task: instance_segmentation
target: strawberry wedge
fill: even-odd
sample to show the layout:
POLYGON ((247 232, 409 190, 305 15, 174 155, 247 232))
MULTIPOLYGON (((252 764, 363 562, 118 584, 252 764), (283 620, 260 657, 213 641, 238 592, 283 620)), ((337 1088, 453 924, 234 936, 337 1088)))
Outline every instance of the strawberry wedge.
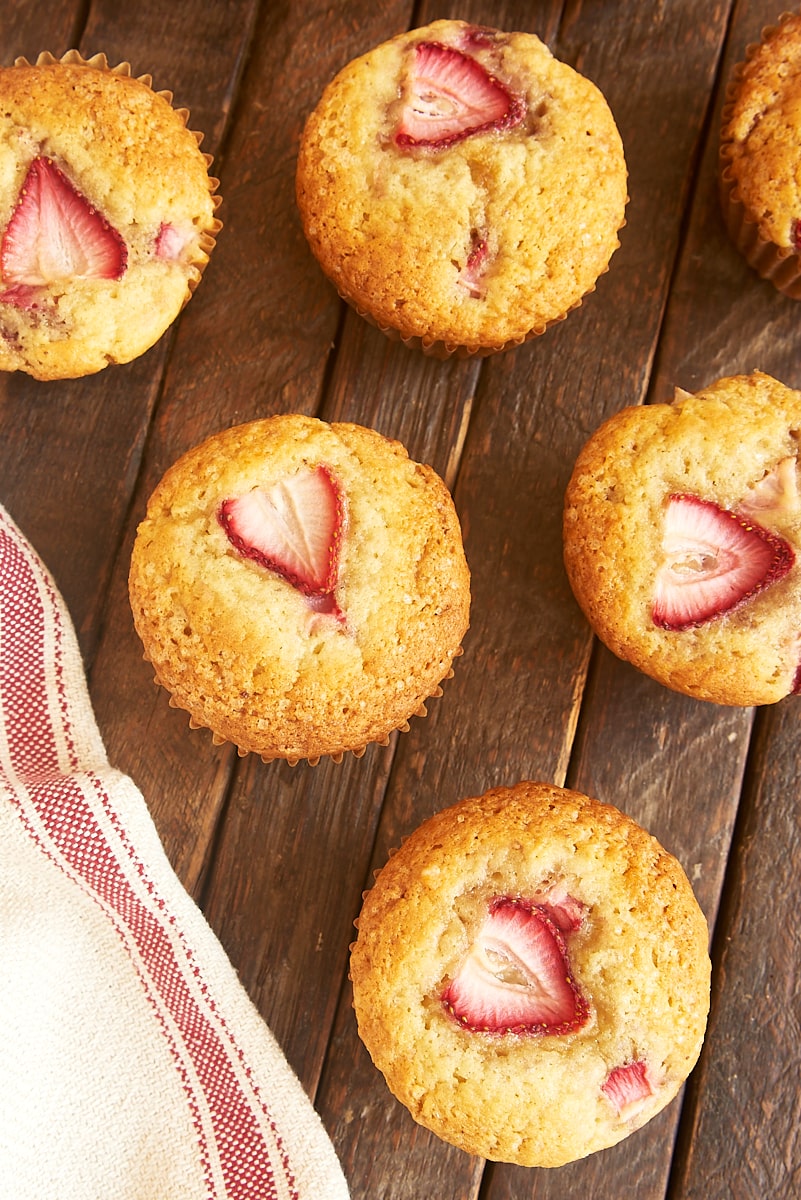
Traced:
POLYGON ((473 298, 480 298, 484 296, 486 289, 484 274, 487 268, 489 259, 489 248, 486 239, 476 235, 466 262, 458 277, 458 282, 473 298))
POLYGON ((89 203, 51 159, 39 157, 32 161, 10 220, 0 243, 0 264, 4 284, 11 285, 3 299, 22 304, 29 296, 25 289, 71 279, 119 279, 124 272, 127 262, 127 249, 121 236, 89 203))
POLYGON ((652 616, 654 623, 665 630, 682 631, 695 627, 732 610, 784 577, 795 562, 794 550, 786 541, 753 521, 693 495, 674 494, 669 499, 665 514, 662 542, 663 560, 656 574, 652 616))
POLYGON ((739 511, 751 515, 759 515, 763 519, 771 514, 792 512, 798 509, 800 500, 798 485, 798 459, 793 455, 782 459, 749 489, 739 505, 739 511))
POLYGON ((340 543, 344 521, 344 503, 342 493, 331 471, 324 465, 298 472, 280 481, 268 491, 255 488, 241 496, 227 499, 220 506, 218 518, 232 545, 239 554, 276 573, 309 598, 332 597, 338 579, 340 543))
POLYGON ((648 1073, 647 1064, 641 1059, 613 1068, 600 1088, 615 1109, 618 1116, 625 1120, 635 1115, 643 1106, 645 1102, 654 1092, 648 1073))
POLYGON ((491 130, 509 129, 520 122, 524 114, 524 104, 474 58, 454 48, 436 42, 419 42, 413 50, 403 86, 400 119, 394 136, 397 145, 443 148, 474 134, 491 130))
POLYGON ((460 1024, 470 1030, 496 1034, 566 1034, 580 1028, 588 1019, 589 1007, 572 976, 564 936, 544 908, 520 900, 501 898, 493 902, 474 942, 442 996, 444 1006, 460 1024))

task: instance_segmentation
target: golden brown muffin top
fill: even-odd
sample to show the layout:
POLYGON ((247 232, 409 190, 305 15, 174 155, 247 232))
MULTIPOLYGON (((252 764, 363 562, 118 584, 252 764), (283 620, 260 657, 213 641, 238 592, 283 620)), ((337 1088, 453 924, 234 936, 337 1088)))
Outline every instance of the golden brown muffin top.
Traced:
POLYGON ((197 722, 240 747, 268 757, 312 757, 360 748, 402 725, 437 688, 460 649, 469 614, 469 578, 457 515, 445 485, 430 467, 413 462, 402 445, 362 426, 283 414, 225 430, 189 452, 168 471, 151 498, 133 551, 130 586, 135 623, 160 680, 197 722), (334 584, 310 589, 310 595, 258 559, 240 553, 220 517, 227 501, 259 496, 263 504, 283 504, 282 490, 322 469, 334 479, 342 512, 336 523, 337 567, 334 584))
POLYGON ((406 337, 475 348, 503 346, 565 315, 595 283, 616 248, 626 201, 626 170, 620 138, 606 101, 594 84, 557 59, 535 35, 482 29, 459 21, 442 20, 394 38, 348 64, 329 85, 307 123, 300 146, 297 182, 299 204, 307 237, 322 266, 345 297, 374 320, 406 337), (406 144, 398 133, 402 99, 421 47, 433 47, 431 53, 460 55, 503 89, 513 109, 499 124, 438 144, 406 144))
POLYGON ((801 132, 801 15, 788 15, 778 26, 765 31, 761 42, 749 48, 746 60, 735 69, 722 119, 721 138, 723 161, 750 219, 758 224, 762 237, 778 246, 799 249, 795 227, 801 216, 801 159, 797 153, 801 132))

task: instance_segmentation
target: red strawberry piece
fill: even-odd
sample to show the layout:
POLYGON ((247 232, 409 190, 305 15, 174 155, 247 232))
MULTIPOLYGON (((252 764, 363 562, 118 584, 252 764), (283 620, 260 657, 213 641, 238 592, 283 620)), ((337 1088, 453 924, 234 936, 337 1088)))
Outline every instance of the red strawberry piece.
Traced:
POLYGON ((544 909, 534 904, 509 898, 499 898, 493 902, 473 944, 443 994, 442 1002, 459 1023, 471 1030, 497 1034, 565 1034, 580 1028, 588 1019, 589 1007, 572 976, 564 936, 544 909))
POLYGON ((654 1092, 649 1076, 647 1065, 642 1059, 613 1068, 600 1088, 613 1105, 618 1115, 624 1119, 628 1119, 641 1109, 644 1103, 654 1092))
POLYGON ((340 488, 327 466, 319 466, 283 479, 268 491, 256 488, 241 496, 224 500, 219 510, 219 519, 231 543, 239 554, 278 574, 308 597, 315 597, 315 611, 334 611, 333 600, 329 600, 337 584, 339 565, 339 548, 344 522, 344 502, 340 488))
POLYGON ((801 695, 801 661, 797 666, 794 674, 792 686, 789 695, 801 695))
POLYGON ((486 239, 475 232, 473 236, 472 246, 464 267, 459 274, 458 282, 473 298, 482 298, 486 291, 486 286, 483 278, 489 261, 489 247, 486 239))
POLYGON ((564 934, 577 930, 583 922, 586 910, 584 904, 569 894, 566 888, 561 884, 557 884, 532 899, 532 904, 544 910, 559 930, 564 934))
POLYGON ((401 115, 395 138, 400 146, 424 146, 442 148, 473 134, 490 130, 508 129, 520 122, 524 113, 523 100, 514 96, 474 58, 454 48, 436 42, 418 42, 414 49, 404 84, 401 115))
POLYGON ((792 224, 791 229, 791 238, 792 244, 797 253, 801 250, 801 220, 795 219, 792 224))
POLYGON ((127 249, 122 238, 76 189, 57 165, 50 158, 37 158, 32 162, 0 245, 0 264, 4 282, 14 285, 43 286, 59 280, 78 278, 119 279, 124 272, 127 261, 127 249))
POLYGON ((678 494, 670 496, 665 515, 662 545, 664 558, 656 576, 652 616, 655 624, 666 630, 683 631, 700 625, 735 608, 785 576, 795 561, 794 550, 785 540, 754 522, 693 495, 678 494))
POLYGON ((461 39, 463 45, 469 47, 486 48, 494 45, 500 41, 508 40, 504 34, 494 28, 482 26, 468 26, 463 32, 461 39))
POLYGON ((797 469, 798 465, 796 456, 792 455, 782 459, 759 480, 750 487, 738 507, 741 513, 763 515, 793 511, 799 507, 799 498, 797 469))
POLYGON ((173 225, 168 223, 161 223, 156 239, 155 248, 157 258, 166 261, 179 261, 185 248, 189 244, 190 237, 173 225))

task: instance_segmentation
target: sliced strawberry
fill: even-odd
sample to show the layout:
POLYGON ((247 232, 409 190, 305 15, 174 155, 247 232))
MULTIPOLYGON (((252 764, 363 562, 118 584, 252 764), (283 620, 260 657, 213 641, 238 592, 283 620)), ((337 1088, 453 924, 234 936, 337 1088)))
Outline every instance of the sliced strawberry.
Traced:
POLYGON ((794 564, 795 556, 792 547, 783 539, 754 522, 693 495, 679 494, 670 496, 665 515, 662 544, 664 559, 656 575, 652 616, 655 624, 666 630, 681 631, 694 627, 730 611, 785 576, 794 564))
MULTIPOLYGON (((258 487, 239 497, 225 499, 219 510, 219 519, 231 543, 240 554, 275 572, 307 596, 320 598, 331 597, 338 580, 340 541, 344 523, 344 500, 338 484, 327 467, 319 466, 314 469, 303 470, 279 482, 267 492, 258 487)), ((315 604, 316 611, 334 611, 333 601, 315 604)))
POLYGON ((740 504, 739 509, 743 513, 765 515, 771 513, 791 512, 799 507, 799 498, 797 469, 798 465, 796 456, 792 455, 782 459, 758 481, 750 487, 740 504))
POLYGON ((0 293, 0 301, 22 310, 33 311, 43 307, 42 302, 43 293, 41 287, 24 284, 18 284, 0 293))
POLYGON ((161 223, 155 243, 156 258, 166 261, 179 261, 186 247, 191 239, 191 235, 168 223, 161 223))
POLYGON ((486 291, 486 284, 484 278, 489 259, 489 247, 486 239, 476 232, 473 237, 471 249, 465 264, 458 276, 458 282, 473 298, 482 298, 486 291))
POLYGON ((404 83, 400 119, 395 136, 396 143, 403 146, 445 147, 473 134, 490 130, 509 129, 521 121, 525 107, 521 99, 514 96, 474 58, 454 48, 433 42, 418 42, 414 49, 404 83))
POLYGON ((801 664, 800 662, 796 668, 790 694, 793 695, 801 695, 801 664))
POLYGON ((600 1088, 612 1104, 620 1117, 625 1120, 636 1114, 642 1107, 644 1103, 654 1092, 649 1076, 647 1064, 642 1059, 613 1068, 600 1088))
POLYGON ((572 976, 564 936, 544 909, 528 902, 501 897, 493 902, 472 946, 443 994, 443 1003, 455 1018, 468 1029, 490 1033, 541 1034, 565 1034, 580 1028, 588 1019, 589 1007, 572 976))
POLYGON ((50 158, 37 158, 32 162, 0 246, 0 265, 5 283, 40 286, 67 279, 87 278, 118 279, 123 274, 127 261, 127 249, 122 238, 73 186, 58 166, 50 158))

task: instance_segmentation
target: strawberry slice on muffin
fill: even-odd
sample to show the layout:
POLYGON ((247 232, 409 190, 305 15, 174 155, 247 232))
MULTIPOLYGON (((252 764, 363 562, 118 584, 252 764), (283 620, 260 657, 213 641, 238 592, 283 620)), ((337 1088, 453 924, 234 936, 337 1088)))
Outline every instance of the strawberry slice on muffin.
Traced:
POLYGON ((344 522, 345 508, 343 494, 332 472, 324 465, 280 481, 267 491, 257 487, 242 496, 226 499, 220 507, 218 516, 230 542, 240 554, 275 572, 307 596, 321 597, 332 594, 337 584, 339 569, 339 548, 344 522))
POLYGON ((588 1019, 589 1008, 572 975, 564 935, 543 907, 506 897, 495 900, 489 907, 488 915, 470 949, 443 995, 443 1004, 466 1029, 491 1033, 562 1034, 579 1029, 588 1019))
POLYGON ((51 158, 37 157, 30 165, 13 212, 0 244, 0 265, 4 282, 11 285, 0 298, 13 304, 16 299, 24 304, 28 296, 25 288, 40 287, 71 279, 119 279, 126 269, 127 248, 121 236, 73 185, 59 166, 51 158))
POLYGON ((521 122, 525 109, 523 101, 512 93, 474 58, 453 47, 436 42, 422 41, 414 45, 404 83, 401 114, 394 140, 400 146, 420 146, 444 148, 471 135, 492 130, 508 129, 521 122))

